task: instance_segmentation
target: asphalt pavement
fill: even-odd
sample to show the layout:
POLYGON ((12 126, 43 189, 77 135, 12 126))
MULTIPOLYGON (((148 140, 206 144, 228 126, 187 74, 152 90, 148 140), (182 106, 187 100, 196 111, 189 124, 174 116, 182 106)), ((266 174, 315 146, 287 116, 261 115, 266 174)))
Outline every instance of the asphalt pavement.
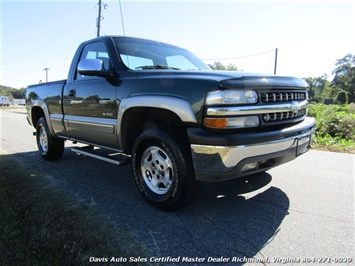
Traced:
POLYGON ((65 153, 61 160, 53 162, 45 162, 38 154, 33 131, 20 109, 14 111, 0 109, 1 128, 0 133, 0 149, 5 152, 4 156, 10 156, 21 162, 29 171, 45 177, 53 184, 70 195, 96 209, 119 227, 131 233, 137 241, 143 244, 151 255, 148 260, 152 262, 164 262, 168 264, 180 263, 192 265, 278 265, 282 264, 305 265, 335 264, 348 265, 355 263, 354 236, 354 197, 355 155, 313 150, 289 163, 264 173, 241 179, 218 183, 205 183, 195 201, 178 212, 163 212, 152 207, 143 200, 136 190, 131 172, 130 166, 117 166, 87 157, 79 156, 70 151, 71 142, 67 142, 65 153))

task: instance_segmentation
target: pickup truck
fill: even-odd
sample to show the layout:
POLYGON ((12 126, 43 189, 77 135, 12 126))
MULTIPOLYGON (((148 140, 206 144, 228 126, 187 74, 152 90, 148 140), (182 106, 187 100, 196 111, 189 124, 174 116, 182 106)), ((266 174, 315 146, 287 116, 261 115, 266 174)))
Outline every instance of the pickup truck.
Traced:
POLYGON ((175 210, 189 203, 195 196, 202 181, 222 181, 262 172, 290 161, 308 151, 315 126, 315 120, 307 116, 308 100, 307 83, 299 78, 231 71, 213 71, 189 51, 169 44, 131 37, 103 36, 84 42, 78 48, 71 63, 67 80, 29 86, 26 92, 27 121, 35 128, 36 141, 41 156, 46 160, 57 160, 63 156, 65 141, 81 144, 71 149, 76 153, 118 164, 131 164, 134 178, 139 192, 149 203, 162 210, 175 210))

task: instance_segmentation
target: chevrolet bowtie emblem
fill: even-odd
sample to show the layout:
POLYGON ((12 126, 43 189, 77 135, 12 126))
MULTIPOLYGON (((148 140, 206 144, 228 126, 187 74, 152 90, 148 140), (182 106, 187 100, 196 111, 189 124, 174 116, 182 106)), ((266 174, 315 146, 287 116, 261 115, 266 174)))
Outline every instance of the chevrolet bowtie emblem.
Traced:
POLYGON ((291 106, 291 111, 294 113, 299 113, 297 112, 301 109, 301 105, 300 103, 296 101, 292 101, 291 106))

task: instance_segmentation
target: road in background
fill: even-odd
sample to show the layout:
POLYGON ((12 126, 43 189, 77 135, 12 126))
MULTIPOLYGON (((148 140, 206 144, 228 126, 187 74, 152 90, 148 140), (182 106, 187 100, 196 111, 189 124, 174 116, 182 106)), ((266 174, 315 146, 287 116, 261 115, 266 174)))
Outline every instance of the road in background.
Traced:
MULTIPOLYGON (((72 143, 67 142, 65 153, 61 160, 53 162, 46 162, 38 155, 35 139, 31 133, 35 130, 29 126, 23 113, 0 109, 1 128, 0 133, 1 142, 0 147, 6 154, 0 156, 10 156, 21 162, 27 170, 45 177, 53 184, 75 198, 97 209, 119 227, 133 234, 138 241, 144 244, 151 255, 159 259, 180 258, 180 263, 184 257, 205 259, 203 263, 229 260, 225 265, 253 265, 258 262, 265 264, 281 264, 285 262, 292 264, 320 264, 319 262, 330 264, 339 264, 343 259, 352 258, 354 264, 354 181, 355 155, 312 150, 298 159, 262 174, 246 178, 219 183, 205 183, 195 201, 180 211, 169 213, 155 209, 146 203, 136 191, 131 172, 130 166, 117 166, 87 157, 78 156, 67 147, 72 143)), ((341 263, 346 266, 351 263, 341 263)))

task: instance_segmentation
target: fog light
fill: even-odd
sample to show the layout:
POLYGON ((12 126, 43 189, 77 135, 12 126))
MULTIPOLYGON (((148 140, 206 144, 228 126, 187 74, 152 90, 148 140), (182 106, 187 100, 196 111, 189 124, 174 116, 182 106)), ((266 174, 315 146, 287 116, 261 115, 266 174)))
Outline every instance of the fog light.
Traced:
POLYGON ((242 173, 257 169, 258 166, 258 162, 251 162, 253 163, 249 163, 243 166, 241 170, 242 173))

